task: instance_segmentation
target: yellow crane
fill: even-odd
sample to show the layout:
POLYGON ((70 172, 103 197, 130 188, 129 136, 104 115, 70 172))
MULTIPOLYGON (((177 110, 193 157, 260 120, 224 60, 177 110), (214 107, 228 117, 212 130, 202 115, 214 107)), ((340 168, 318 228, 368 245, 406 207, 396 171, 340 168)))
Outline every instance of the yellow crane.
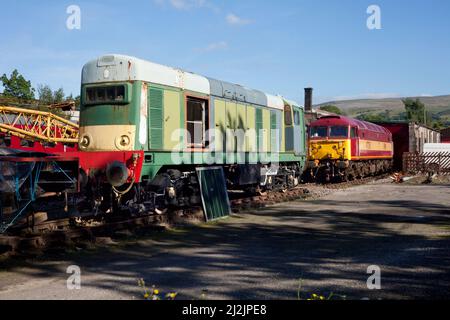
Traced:
POLYGON ((24 108, 0 105, 0 132, 16 136, 20 138, 35 141, 39 141, 55 143, 78 143, 79 127, 77 124, 65 119, 50 112, 47 112, 24 108))

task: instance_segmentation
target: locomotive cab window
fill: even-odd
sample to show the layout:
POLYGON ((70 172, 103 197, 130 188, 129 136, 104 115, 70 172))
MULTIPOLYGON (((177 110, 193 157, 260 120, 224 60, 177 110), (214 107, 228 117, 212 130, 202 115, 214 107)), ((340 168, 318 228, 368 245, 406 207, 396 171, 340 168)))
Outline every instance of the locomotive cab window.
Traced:
POLYGON ((357 129, 356 127, 352 127, 351 130, 351 138, 356 138, 357 136, 357 129))
POLYGON ((344 126, 331 126, 330 129, 330 137, 348 137, 348 127, 344 126))
POLYGON ((294 110, 294 124, 298 126, 301 124, 300 113, 298 110, 294 110))
POLYGON ((328 134, 327 135, 328 129, 327 127, 311 127, 310 132, 311 139, 312 138, 326 138, 328 134))
POLYGON ((87 87, 84 102, 91 105, 96 104, 118 104, 126 102, 126 92, 124 84, 119 86, 113 86, 91 87, 87 87))
POLYGON ((187 141, 187 146, 190 148, 206 148, 208 145, 208 140, 206 136, 206 132, 209 126, 209 119, 208 100, 192 97, 187 97, 186 109, 186 128, 188 132, 187 141))
POLYGON ((288 126, 292 126, 292 114, 291 107, 287 105, 284 108, 285 125, 288 126))

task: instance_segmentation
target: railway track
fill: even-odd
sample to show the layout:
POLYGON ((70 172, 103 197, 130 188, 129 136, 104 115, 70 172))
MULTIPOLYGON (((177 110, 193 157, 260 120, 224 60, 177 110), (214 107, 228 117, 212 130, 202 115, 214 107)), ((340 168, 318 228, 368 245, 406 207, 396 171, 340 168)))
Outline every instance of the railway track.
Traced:
MULTIPOLYGON (((126 230, 132 232, 142 229, 164 229, 170 225, 182 225, 193 221, 200 222, 203 218, 202 208, 189 208, 191 209, 173 211, 162 214, 151 214, 132 218, 128 217, 121 218, 117 217, 113 220, 97 219, 79 220, 68 218, 50 221, 40 221, 39 216, 29 216, 22 224, 12 229, 9 235, 0 236, 0 257, 25 254, 36 251, 43 251, 56 247, 75 247, 80 243, 104 243, 106 239, 113 237, 115 233, 126 230)), ((242 192, 229 192, 231 209, 234 214, 254 209, 258 209, 280 203, 320 197, 332 190, 344 189, 372 182, 389 177, 389 174, 376 177, 370 177, 353 181, 326 185, 310 184, 305 184, 284 192, 280 191, 271 191, 258 195, 252 195, 242 192)))
POLYGON ((373 182, 381 180, 388 178, 393 174, 390 173, 386 173, 378 176, 373 176, 360 179, 356 179, 352 181, 343 182, 334 184, 328 184, 322 185, 325 187, 323 188, 332 189, 344 189, 349 188, 355 186, 362 185, 373 182))

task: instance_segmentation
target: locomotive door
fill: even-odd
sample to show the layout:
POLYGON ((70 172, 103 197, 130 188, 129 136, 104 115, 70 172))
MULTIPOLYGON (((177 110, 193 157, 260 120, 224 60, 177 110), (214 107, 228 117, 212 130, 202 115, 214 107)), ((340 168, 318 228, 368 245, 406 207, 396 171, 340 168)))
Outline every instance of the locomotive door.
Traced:
POLYGON ((302 118, 302 112, 300 108, 295 107, 294 110, 294 151, 296 156, 298 156, 302 155, 303 148, 304 134, 304 130, 302 118))
POLYGON ((284 113, 285 137, 285 152, 294 151, 294 129, 292 115, 292 110, 291 106, 285 104, 284 113))
POLYGON ((281 132, 282 128, 281 121, 281 112, 272 110, 270 112, 270 150, 272 154, 276 154, 280 152, 282 139, 282 135, 281 132))
POLYGON ((358 132, 356 127, 352 127, 350 128, 351 148, 351 157, 360 157, 359 142, 358 132))

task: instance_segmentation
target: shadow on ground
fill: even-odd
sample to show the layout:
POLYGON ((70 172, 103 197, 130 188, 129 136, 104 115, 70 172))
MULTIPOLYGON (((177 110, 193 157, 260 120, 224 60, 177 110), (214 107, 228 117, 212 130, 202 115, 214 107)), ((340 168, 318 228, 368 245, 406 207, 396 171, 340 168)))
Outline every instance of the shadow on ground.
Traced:
POLYGON ((450 250, 448 234, 440 235, 435 232, 441 230, 444 234, 450 224, 450 209, 446 206, 424 201, 347 201, 315 200, 317 201, 289 203, 275 208, 268 208, 255 213, 246 213, 218 223, 165 234, 152 235, 147 241, 110 250, 100 250, 89 254, 65 255, 52 262, 28 261, 20 266, 8 268, 10 272, 17 272, 35 278, 66 278, 58 261, 65 262, 61 265, 73 264, 80 265, 83 271, 90 275, 90 280, 85 284, 89 289, 119 292, 124 295, 138 295, 137 278, 143 278, 148 285, 154 285, 166 292, 177 291, 182 299, 199 299, 203 289, 207 291, 206 297, 237 299, 297 299, 299 279, 303 279, 301 293, 304 298, 306 293, 341 294, 349 298, 360 299, 364 297, 388 299, 419 298, 431 299, 450 298, 450 250), (366 288, 367 268, 371 265, 379 265, 382 270, 382 291, 370 291, 366 288))

